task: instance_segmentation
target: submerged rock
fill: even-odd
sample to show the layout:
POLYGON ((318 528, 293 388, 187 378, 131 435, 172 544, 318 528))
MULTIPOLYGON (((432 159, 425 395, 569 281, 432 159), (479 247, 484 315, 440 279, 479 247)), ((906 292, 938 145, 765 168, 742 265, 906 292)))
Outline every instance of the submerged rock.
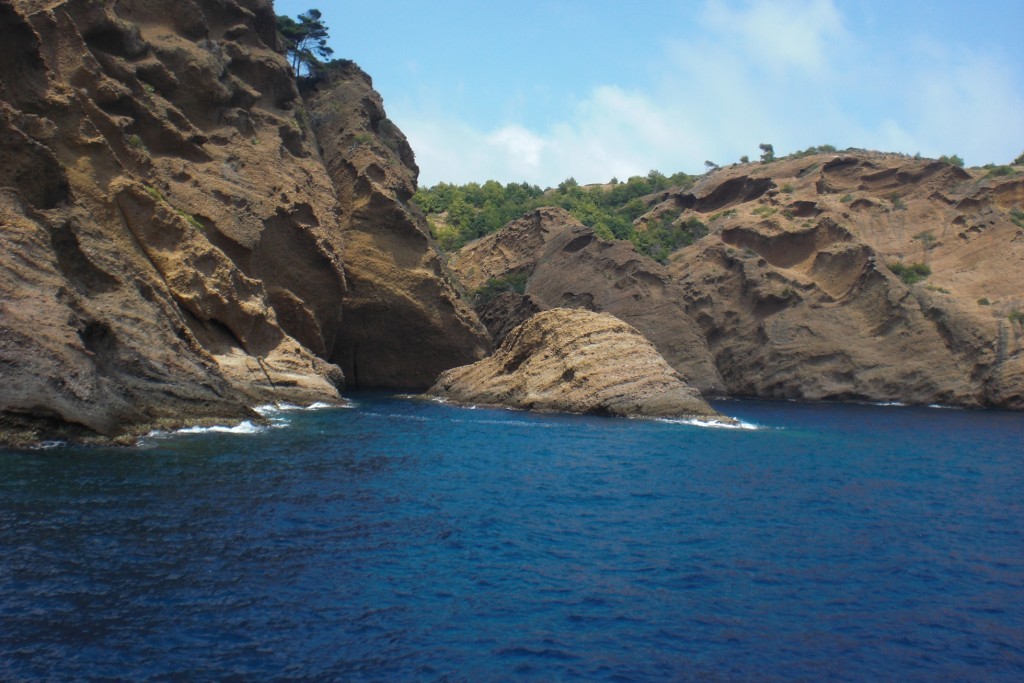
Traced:
POLYGON ((492 356, 473 364, 445 371, 427 394, 461 403, 476 403, 534 410, 625 416, 670 417, 678 418, 703 417, 729 420, 716 412, 682 378, 635 328, 609 314, 577 309, 553 309, 539 313, 509 333, 500 347, 492 356))

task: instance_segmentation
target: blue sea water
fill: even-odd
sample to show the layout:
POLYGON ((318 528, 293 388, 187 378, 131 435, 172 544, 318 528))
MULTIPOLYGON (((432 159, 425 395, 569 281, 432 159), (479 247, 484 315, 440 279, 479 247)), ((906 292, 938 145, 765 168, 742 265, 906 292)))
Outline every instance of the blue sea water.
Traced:
POLYGON ((723 429, 674 423, 468 409, 378 395, 360 395, 353 408, 276 413, 273 428, 151 436, 139 448, 53 448, 28 452, 0 452, 0 679, 7 680, 808 680, 1024 681, 1024 415, 916 408, 729 401, 716 406, 757 429, 723 429))

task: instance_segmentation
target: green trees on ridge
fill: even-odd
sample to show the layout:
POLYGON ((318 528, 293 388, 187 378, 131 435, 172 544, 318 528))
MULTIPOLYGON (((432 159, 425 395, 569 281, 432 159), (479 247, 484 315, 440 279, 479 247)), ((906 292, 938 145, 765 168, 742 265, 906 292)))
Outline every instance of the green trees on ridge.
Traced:
POLYGON ((673 249, 691 243, 702 226, 676 227, 671 223, 679 216, 678 212, 669 218, 663 215, 644 230, 637 230, 633 222, 651 208, 652 202, 642 199, 648 195, 674 187, 686 189, 692 186, 696 177, 681 173, 668 176, 652 170, 647 176, 635 176, 622 183, 616 180, 605 185, 581 186, 572 177, 546 191, 527 183, 510 183, 503 186, 495 181, 457 185, 442 183, 418 192, 412 199, 426 213, 432 232, 443 250, 454 251, 473 239, 495 232, 509 222, 534 209, 546 206, 560 206, 605 239, 630 239, 643 252, 663 261, 673 249))
POLYGON ((317 9, 311 9, 306 12, 298 15, 298 21, 283 15, 277 15, 277 28, 284 40, 286 49, 296 76, 309 76, 322 65, 321 58, 325 59, 333 55, 333 49, 327 46, 328 30, 322 19, 322 13, 317 9))

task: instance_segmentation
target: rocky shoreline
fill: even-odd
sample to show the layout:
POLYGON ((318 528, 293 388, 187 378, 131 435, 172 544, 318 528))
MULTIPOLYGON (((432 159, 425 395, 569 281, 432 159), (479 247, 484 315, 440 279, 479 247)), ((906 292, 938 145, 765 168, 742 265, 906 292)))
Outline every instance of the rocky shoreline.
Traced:
MULTIPOLYGON (((445 372, 484 360, 525 322, 558 308, 609 314, 636 331, 689 389, 675 395, 866 401, 1024 409, 1024 181, 1019 168, 1001 176, 937 161, 853 150, 718 169, 691 188, 674 188, 646 197, 637 226, 701 224, 701 236, 659 264, 626 242, 603 239, 560 208, 539 208, 448 257, 439 250, 414 197, 418 172, 412 148, 386 113, 369 76, 351 62, 337 62, 300 92, 277 33, 269 0, 205 0, 172 6, 165 0, 100 4, 83 0, 17 1, 0 5, 8 51, 0 63, 0 379, 0 443, 22 445, 49 439, 123 443, 154 429, 254 419, 253 407, 276 401, 301 404, 339 402, 346 387, 421 391, 453 377, 445 372), (511 277, 523 287, 485 300, 474 293, 511 277), (930 274, 920 282, 903 276, 924 267, 930 274)), ((552 409, 619 414, 660 410, 653 383, 619 404, 580 395, 552 409)), ((613 384, 621 368, 611 352, 603 370, 587 369, 593 392, 602 371, 613 384)), ((574 376, 549 391, 581 392, 574 376)), ((542 410, 546 404, 526 397, 518 405, 542 410)))

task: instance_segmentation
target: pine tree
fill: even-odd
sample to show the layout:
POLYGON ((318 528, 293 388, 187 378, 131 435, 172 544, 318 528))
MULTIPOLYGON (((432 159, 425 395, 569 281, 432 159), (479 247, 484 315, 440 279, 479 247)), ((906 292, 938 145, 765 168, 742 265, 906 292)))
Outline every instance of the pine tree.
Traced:
POLYGON ((322 13, 317 9, 311 9, 306 12, 298 15, 298 22, 286 16, 277 16, 277 27, 285 42, 285 46, 296 75, 309 76, 322 65, 320 58, 328 58, 333 54, 333 50, 327 46, 328 30, 322 19, 322 13))

